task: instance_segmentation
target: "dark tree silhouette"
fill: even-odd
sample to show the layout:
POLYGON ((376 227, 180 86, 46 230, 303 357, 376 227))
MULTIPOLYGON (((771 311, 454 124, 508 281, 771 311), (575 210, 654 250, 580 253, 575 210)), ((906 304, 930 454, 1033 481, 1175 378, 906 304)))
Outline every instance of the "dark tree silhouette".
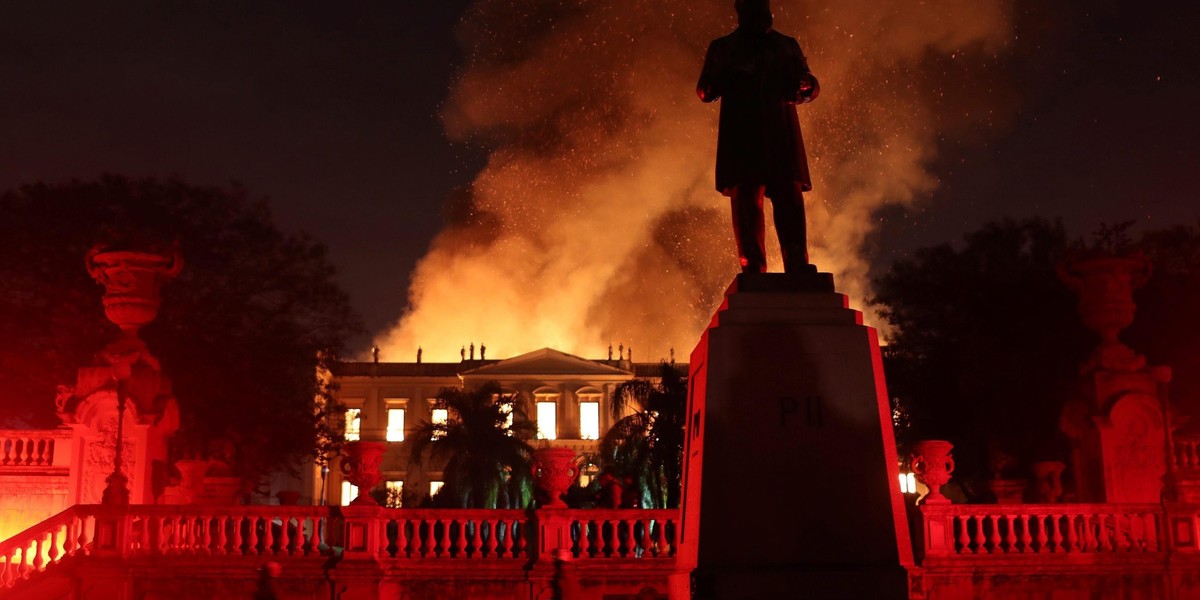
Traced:
POLYGON ((0 404, 11 426, 53 426, 55 384, 73 383, 76 369, 92 362, 92 355, 118 332, 105 318, 100 299, 103 291, 86 273, 82 257, 96 243, 168 244, 178 239, 186 265, 180 276, 164 287, 162 308, 156 321, 143 329, 142 336, 173 382, 184 422, 177 441, 197 451, 218 439, 235 449, 234 470, 251 482, 267 472, 285 468, 338 440, 330 425, 339 423, 337 402, 313 403, 316 398, 329 396, 329 384, 318 379, 318 367, 331 365, 348 337, 362 330, 345 294, 337 285, 324 247, 306 235, 285 234, 274 225, 266 203, 238 185, 225 188, 189 185, 179 180, 134 180, 108 174, 97 181, 27 185, 0 195, 0 276, 7 290, 0 297, 0 390, 0 404))
POLYGON ((684 428, 687 406, 687 379, 669 364, 663 362, 659 382, 636 379, 617 385, 610 407, 616 423, 603 437, 600 444, 602 467, 617 475, 632 477, 645 499, 649 500, 651 508, 673 508, 679 505, 681 492, 684 428), (631 408, 635 411, 631 414, 622 416, 631 408))
POLYGON ((443 470, 445 484, 438 496, 451 505, 462 508, 528 508, 533 501, 531 464, 533 449, 525 440, 533 436, 536 428, 519 409, 514 396, 502 394, 499 384, 489 382, 476 389, 466 390, 445 387, 438 395, 437 407, 448 409, 447 423, 421 422, 413 432, 410 459, 416 467, 422 466, 426 459, 446 461, 443 470))

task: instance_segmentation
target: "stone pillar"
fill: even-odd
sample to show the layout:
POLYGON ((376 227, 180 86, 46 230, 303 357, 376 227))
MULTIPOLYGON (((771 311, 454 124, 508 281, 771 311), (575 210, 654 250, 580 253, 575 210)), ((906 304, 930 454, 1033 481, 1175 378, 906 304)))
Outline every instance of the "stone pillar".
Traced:
POLYGON ((814 271, 806 274, 740 274, 729 288, 722 304, 691 356, 682 529, 678 559, 681 570, 672 580, 672 598, 807 598, 907 598, 907 569, 913 562, 907 520, 899 485, 897 456, 876 331, 862 324, 861 313, 848 308, 846 296, 833 292, 832 277, 814 271))
POLYGON ((580 425, 580 403, 577 393, 578 387, 573 388, 563 385, 560 389, 560 398, 557 412, 559 439, 579 440, 581 436, 580 425))

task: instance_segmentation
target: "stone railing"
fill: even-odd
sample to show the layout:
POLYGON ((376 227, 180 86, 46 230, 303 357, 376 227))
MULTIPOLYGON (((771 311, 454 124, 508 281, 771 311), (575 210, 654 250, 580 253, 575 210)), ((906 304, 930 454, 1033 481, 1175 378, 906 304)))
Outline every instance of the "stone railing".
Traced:
POLYGON ((924 530, 924 554, 926 559, 988 558, 997 556, 1038 555, 1044 558, 1048 555, 1138 553, 1158 553, 1166 550, 1163 527, 1163 506, 1154 504, 1109 504, 939 505, 931 504, 922 507, 924 530))
POLYGON ((66 428, 56 430, 0 430, 0 469, 32 467, 42 468, 55 467, 68 468, 72 432, 66 428))
POLYGON ((322 507, 268 506, 184 506, 140 505, 125 507, 76 505, 0 544, 0 589, 9 588, 72 557, 89 556, 113 558, 187 561, 192 557, 235 559, 248 558, 253 565, 267 557, 298 559, 332 554, 335 546, 343 549, 343 559, 377 561, 394 565, 419 564, 421 568, 488 563, 520 575, 530 563, 549 562, 566 550, 581 563, 595 563, 601 570, 606 561, 626 559, 652 563, 665 572, 674 566, 679 523, 678 510, 521 510, 387 509, 375 506, 322 507))
POLYGON ((570 532, 573 543, 571 550, 576 559, 659 558, 673 558, 676 552, 679 529, 679 512, 675 510, 609 510, 571 510, 570 532))
POLYGON ((1200 470, 1200 438, 1192 437, 1177 437, 1174 441, 1174 446, 1172 454, 1170 458, 1172 462, 1172 467, 1177 470, 1200 470))
POLYGON ((90 552, 95 530, 95 513, 88 507, 72 507, 0 543, 0 588, 10 588, 19 582, 30 577, 67 558, 90 552))
POLYGON ((390 509, 382 512, 377 521, 380 543, 379 556, 402 560, 415 559, 501 560, 529 558, 530 519, 525 511, 506 510, 390 509))

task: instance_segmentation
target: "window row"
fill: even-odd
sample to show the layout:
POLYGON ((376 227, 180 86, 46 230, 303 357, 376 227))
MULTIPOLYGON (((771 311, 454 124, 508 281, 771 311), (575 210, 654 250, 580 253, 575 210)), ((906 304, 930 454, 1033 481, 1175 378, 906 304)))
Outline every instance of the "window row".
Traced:
MULTIPOLYGON (((579 405, 579 419, 580 439, 591 440, 600 438, 600 401, 581 401, 579 405)), ((557 415, 557 401, 537 401, 536 409, 537 439, 556 439, 558 430, 557 415)), ((405 440, 405 422, 406 408, 388 408, 387 413, 386 440, 390 442, 399 442, 405 440)), ((359 440, 361 436, 361 408, 350 408, 345 415, 345 438, 349 441, 359 440)), ((435 424, 445 424, 448 420, 448 409, 434 408, 431 414, 431 422, 435 424)))

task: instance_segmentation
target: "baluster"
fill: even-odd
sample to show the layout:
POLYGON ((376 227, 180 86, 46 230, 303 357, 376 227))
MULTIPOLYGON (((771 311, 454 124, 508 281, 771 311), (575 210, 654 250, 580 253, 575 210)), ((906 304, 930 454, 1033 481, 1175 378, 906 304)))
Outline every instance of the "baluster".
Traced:
POLYGON ((229 518, 227 515, 221 515, 216 518, 215 524, 216 526, 216 553, 219 555, 225 555, 229 554, 228 544, 227 525, 229 518))
POLYGON ((608 519, 604 520, 606 535, 605 557, 615 558, 619 557, 619 549, 620 545, 619 540, 618 521, 608 519))
POLYGON ((246 554, 260 554, 259 547, 259 540, 257 531, 259 518, 256 516, 250 516, 244 520, 248 523, 247 532, 247 545, 246 554))
POLYGON ((1099 543, 1094 515, 1083 514, 1083 549, 1087 552, 1094 552, 1098 550, 1099 543))
POLYGON ((1125 514, 1120 514, 1116 518, 1120 528, 1119 535, 1120 550, 1127 552, 1133 551, 1135 543, 1133 524, 1131 515, 1125 514))
POLYGON ((1000 531, 1000 523, 1004 516, 992 514, 986 518, 990 526, 990 530, 987 543, 987 553, 992 554, 997 554, 1002 553, 1001 543, 1002 539, 1000 531))
POLYGON ((31 453, 30 444, 31 440, 27 439, 22 439, 20 442, 20 446, 18 458, 18 465, 25 466, 29 465, 31 453))
POLYGON ((1076 552, 1079 550, 1078 545, 1078 537, 1075 523, 1078 515, 1075 513, 1066 513, 1066 550, 1069 552, 1076 552))
POLYGON ((985 537, 983 529, 987 517, 979 515, 974 515, 970 518, 974 522, 975 530, 973 541, 974 546, 973 551, 975 554, 982 553, 986 553, 985 542, 985 537))
POLYGON ((408 540, 406 530, 409 522, 408 519, 397 519, 397 525, 396 558, 407 558, 409 555, 407 550, 408 540))
POLYGON ((520 520, 514 521, 515 529, 517 532, 514 543, 516 549, 515 556, 518 557, 526 557, 527 553, 526 550, 527 545, 525 521, 520 520))
POLYGON ((1107 526, 1107 516, 1099 513, 1096 517, 1096 527, 1097 551, 1104 552, 1112 549, 1109 533, 1107 526))
POLYGON ((578 521, 579 525, 579 540, 578 544, 579 550, 579 558, 590 558, 591 554, 590 550, 592 545, 589 537, 590 519, 583 518, 578 521))
POLYGON ((7 555, 3 557, 3 564, 0 568, 0 587, 6 588, 11 587, 13 579, 10 567, 11 563, 11 558, 7 555))
POLYGON ((233 536, 231 552, 238 555, 249 554, 243 547, 242 527, 248 521, 242 516, 234 516, 232 519, 232 532, 233 536))
POLYGON ((1051 549, 1049 546, 1050 536, 1046 526, 1047 522, 1050 518, 1049 515, 1035 515, 1038 527, 1038 553, 1048 553, 1051 549))
POLYGON ((40 571, 44 570, 45 561, 43 557, 45 536, 44 534, 33 541, 33 547, 34 551, 32 564, 35 571, 40 571))
POLYGON ((1053 528, 1053 536, 1052 541, 1056 552, 1065 552, 1067 549, 1064 543, 1064 535, 1060 525, 1063 515, 1055 515, 1051 514, 1051 525, 1053 528))
POLYGON ((651 520, 647 519, 643 519, 641 522, 642 528, 640 544, 640 556, 652 556, 651 547, 652 542, 650 536, 651 520))
POLYGON ((455 558, 468 558, 469 554, 467 550, 467 534, 468 524, 471 523, 471 519, 456 519, 459 529, 457 539, 457 548, 455 554, 455 558))
POLYGON ((504 527, 503 538, 501 541, 499 556, 506 558, 511 556, 510 553, 515 545, 514 538, 514 526, 515 522, 511 522, 506 519, 503 521, 504 527))
POLYGON ((423 518, 414 523, 414 532, 418 537, 420 543, 418 548, 414 548, 416 557, 421 558, 426 558, 432 549, 430 539, 433 533, 431 524, 427 519, 423 518))
POLYGON ((957 552, 962 553, 969 552, 969 546, 970 540, 968 534, 968 528, 969 518, 961 516, 953 516, 953 522, 958 524, 959 530, 957 537, 957 552))
POLYGON ((262 550, 262 555, 271 555, 275 553, 275 547, 274 520, 271 516, 264 516, 262 520, 263 521, 262 550))
POLYGON ((449 556, 450 550, 450 525, 443 519, 440 518, 436 520, 436 525, 434 529, 436 536, 436 540, 435 555, 440 558, 444 554, 449 556))
POLYGON ((1154 514, 1149 513, 1142 515, 1146 532, 1146 552, 1156 552, 1160 550, 1159 545, 1159 536, 1157 520, 1154 514))
POLYGON ((313 555, 319 553, 319 544, 318 537, 319 519, 314 515, 305 518, 304 523, 308 524, 307 534, 305 535, 303 551, 305 556, 313 555))
POLYGON ((288 531, 291 519, 286 515, 281 515, 280 518, 281 523, 279 536, 277 541, 278 545, 278 550, 276 554, 290 555, 290 541, 291 537, 288 531))

